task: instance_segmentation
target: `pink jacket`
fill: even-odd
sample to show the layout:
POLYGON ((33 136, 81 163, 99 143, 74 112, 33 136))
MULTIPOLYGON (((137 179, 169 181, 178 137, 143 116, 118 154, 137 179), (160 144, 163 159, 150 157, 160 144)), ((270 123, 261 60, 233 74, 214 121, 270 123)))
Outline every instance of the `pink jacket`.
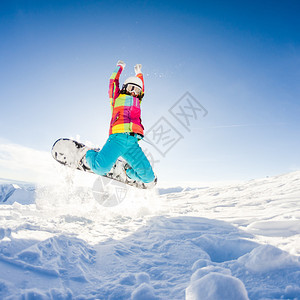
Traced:
MULTIPOLYGON (((124 94, 120 94, 119 82, 119 78, 123 69, 122 66, 117 66, 117 67, 110 78, 109 85, 109 96, 112 109, 112 116, 111 120, 110 125, 109 135, 117 133, 131 132, 139 134, 142 136, 144 135, 144 128, 141 121, 141 109, 140 107, 141 101, 139 98, 124 94)), ((143 93, 144 91, 144 82, 142 73, 137 75, 143 82, 143 93)))

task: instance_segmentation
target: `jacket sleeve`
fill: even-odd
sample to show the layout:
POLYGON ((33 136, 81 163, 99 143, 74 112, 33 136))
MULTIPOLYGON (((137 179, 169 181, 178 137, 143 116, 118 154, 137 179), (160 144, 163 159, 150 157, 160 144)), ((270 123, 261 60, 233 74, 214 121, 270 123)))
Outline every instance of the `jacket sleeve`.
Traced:
POLYGON ((143 74, 141 73, 140 73, 135 76, 141 79, 143 83, 142 91, 144 94, 144 89, 145 91, 144 86, 144 81, 143 74))
POLYGON ((109 81, 109 96, 112 106, 114 102, 114 101, 119 95, 120 90, 119 87, 119 78, 123 69, 123 67, 119 65, 118 65, 115 70, 112 74, 109 81))

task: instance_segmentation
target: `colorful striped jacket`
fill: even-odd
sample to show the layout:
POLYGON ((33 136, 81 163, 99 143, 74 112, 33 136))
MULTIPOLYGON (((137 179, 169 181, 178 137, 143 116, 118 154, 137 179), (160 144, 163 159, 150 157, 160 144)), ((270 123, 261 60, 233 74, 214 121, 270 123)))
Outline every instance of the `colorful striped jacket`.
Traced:
MULTIPOLYGON (((119 83, 119 78, 123 69, 122 66, 117 66, 117 67, 110 78, 109 85, 109 95, 112 111, 112 116, 111 120, 110 125, 109 135, 117 133, 131 132, 139 134, 142 136, 144 135, 144 128, 141 122, 141 116, 140 99, 129 95, 124 94, 120 94, 119 83)), ((143 82, 143 93, 144 91, 144 82, 142 73, 135 76, 139 77, 143 82)))

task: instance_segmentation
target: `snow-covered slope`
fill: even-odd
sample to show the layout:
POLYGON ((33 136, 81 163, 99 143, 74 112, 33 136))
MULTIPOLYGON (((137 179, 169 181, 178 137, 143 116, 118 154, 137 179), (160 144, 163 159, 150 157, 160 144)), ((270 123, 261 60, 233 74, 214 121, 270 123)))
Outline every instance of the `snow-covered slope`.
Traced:
POLYGON ((21 182, 14 182, 10 180, 6 180, 0 179, 0 205, 6 204, 7 205, 11 204, 15 202, 18 202, 22 204, 31 204, 35 203, 35 189, 36 189, 35 185, 21 182))
POLYGON ((185 189, 178 187, 161 189, 159 195, 152 191, 129 190, 125 200, 115 207, 104 207, 96 201, 90 188, 75 186, 70 178, 59 185, 47 186, 32 187, 30 196, 16 193, 21 189, 20 183, 0 182, 1 199, 5 199, 0 207, 0 299, 209 299, 300 299, 300 220, 299 202, 300 198, 300 171, 289 174, 237 184, 185 189))

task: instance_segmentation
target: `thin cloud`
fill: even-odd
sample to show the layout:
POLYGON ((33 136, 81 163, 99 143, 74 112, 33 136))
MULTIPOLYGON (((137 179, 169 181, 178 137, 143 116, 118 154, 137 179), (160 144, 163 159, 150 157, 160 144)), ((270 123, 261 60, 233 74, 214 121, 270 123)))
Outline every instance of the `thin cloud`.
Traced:
POLYGON ((227 128, 242 127, 252 127, 256 126, 254 127, 260 126, 256 124, 233 124, 231 125, 221 125, 210 127, 211 128, 227 128))
POLYGON ((64 167, 56 162, 52 157, 50 152, 41 151, 20 145, 9 143, 4 143, 0 140, 0 178, 29 182, 40 184, 57 184, 68 181, 75 185, 82 186, 90 186, 93 184, 96 175, 78 171, 64 167))
POLYGON ((288 124, 283 122, 277 122, 279 123, 267 124, 234 124, 224 125, 220 125, 209 127, 210 128, 214 128, 212 129, 219 128, 227 128, 244 127, 259 127, 276 126, 280 126, 288 124))
POLYGON ((47 152, 37 150, 19 145, 13 144, 6 144, 0 143, 0 177, 5 178, 15 179, 27 181, 44 181, 49 179, 53 177, 53 164, 51 154, 47 152))

